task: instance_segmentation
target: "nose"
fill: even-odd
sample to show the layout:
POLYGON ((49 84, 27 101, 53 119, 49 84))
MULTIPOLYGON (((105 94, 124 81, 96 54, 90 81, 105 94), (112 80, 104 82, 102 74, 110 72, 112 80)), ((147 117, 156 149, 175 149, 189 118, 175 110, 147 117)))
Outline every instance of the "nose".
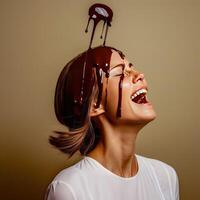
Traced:
POLYGON ((133 72, 132 81, 133 83, 137 83, 139 81, 143 81, 144 79, 144 74, 137 71, 135 71, 133 72))

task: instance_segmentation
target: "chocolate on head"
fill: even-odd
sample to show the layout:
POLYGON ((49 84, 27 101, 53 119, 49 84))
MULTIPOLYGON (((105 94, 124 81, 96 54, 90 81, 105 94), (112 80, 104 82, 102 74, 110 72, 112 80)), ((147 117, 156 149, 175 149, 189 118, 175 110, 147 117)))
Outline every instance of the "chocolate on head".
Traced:
MULTIPOLYGON (((86 32, 88 31, 88 26, 90 21, 94 20, 93 27, 90 43, 88 50, 84 52, 75 58, 67 64, 62 71, 59 77, 57 82, 54 103, 55 110, 56 116, 59 122, 69 127, 69 129, 74 129, 81 128, 87 121, 89 117, 88 114, 89 109, 92 98, 94 86, 97 85, 98 93, 96 104, 95 104, 97 109, 101 103, 103 82, 103 78, 109 79, 110 61, 112 53, 112 49, 118 52, 122 59, 124 59, 124 54, 120 51, 112 47, 105 46, 106 39, 108 28, 111 24, 113 13, 111 9, 107 6, 103 4, 93 4, 89 9, 89 17, 86 32), (103 21, 103 31, 106 24, 106 28, 103 45, 95 48, 91 48, 92 43, 95 31, 97 24, 101 21, 103 21)), ((121 110, 122 88, 123 74, 122 74, 119 81, 119 90, 118 107, 116 113, 116 117, 121 117, 121 110)), ((106 110, 107 96, 107 88, 106 86, 105 106, 104 106, 106 110)))
POLYGON ((103 27, 101 37, 102 38, 103 33, 105 25, 106 25, 106 29, 104 39, 103 45, 105 46, 108 29, 108 26, 111 26, 112 16, 113 18, 113 13, 111 9, 107 6, 103 4, 93 4, 89 9, 89 17, 87 25, 85 32, 88 32, 88 27, 91 20, 95 21, 94 22, 94 24, 91 37, 89 48, 91 48, 92 43, 95 31, 97 24, 101 21, 103 21, 103 27))
MULTIPOLYGON (((100 46, 95 48, 91 48, 81 54, 68 63, 64 68, 59 76, 56 88, 55 99, 55 111, 57 118, 62 124, 67 125, 70 129, 74 129, 82 127, 88 119, 88 113, 90 105, 92 98, 92 94, 95 83, 96 82, 98 86, 98 95, 96 105, 96 107, 99 107, 101 101, 102 91, 102 80, 105 76, 105 78, 109 79, 110 60, 112 53, 112 49, 118 52, 123 60, 124 56, 122 52, 114 48, 106 46, 100 46)), ((117 113, 117 117, 121 117, 121 84, 123 80, 123 75, 122 75, 119 82, 119 97, 117 113)))

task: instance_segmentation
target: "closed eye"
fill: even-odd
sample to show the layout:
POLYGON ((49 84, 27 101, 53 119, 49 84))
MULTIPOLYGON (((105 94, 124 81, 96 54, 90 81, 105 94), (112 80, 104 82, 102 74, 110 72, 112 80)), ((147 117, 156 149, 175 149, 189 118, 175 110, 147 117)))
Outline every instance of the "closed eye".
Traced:
POLYGON ((122 69, 118 69, 110 71, 110 77, 121 76, 123 73, 122 69))
POLYGON ((120 65, 118 65, 114 67, 110 70, 110 73, 109 73, 111 77, 119 76, 123 74, 123 67, 120 63, 120 65))
POLYGON ((124 73, 121 73, 114 75, 115 76, 113 77, 120 76, 124 73))
POLYGON ((133 70, 135 70, 135 68, 133 64, 131 63, 129 63, 128 66, 129 66, 129 70, 124 70, 123 72, 124 66, 125 68, 124 64, 119 64, 115 66, 112 68, 111 67, 110 73, 110 77, 113 77, 122 76, 122 74, 128 75, 133 70))

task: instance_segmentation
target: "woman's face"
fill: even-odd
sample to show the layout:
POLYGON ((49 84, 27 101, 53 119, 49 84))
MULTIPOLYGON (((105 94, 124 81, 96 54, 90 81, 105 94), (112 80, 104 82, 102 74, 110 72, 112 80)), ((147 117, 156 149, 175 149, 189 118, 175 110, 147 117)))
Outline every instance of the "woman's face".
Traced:
POLYGON ((156 114, 151 104, 146 97, 146 93, 148 90, 147 83, 142 73, 138 72, 135 68, 126 58, 122 59, 118 53, 113 50, 110 63, 110 69, 108 81, 105 77, 103 83, 102 105, 105 105, 105 98, 106 100, 106 110, 105 114, 112 122, 116 123, 120 122, 121 123, 127 123, 136 124, 147 123, 156 118, 156 114), (116 117, 117 110, 118 106, 118 101, 120 97, 119 94, 119 84, 120 78, 122 73, 124 73, 124 77, 121 85, 122 89, 121 110, 121 117, 116 117), (124 65, 124 71, 122 70, 124 65), (107 92, 107 97, 105 96, 107 92))

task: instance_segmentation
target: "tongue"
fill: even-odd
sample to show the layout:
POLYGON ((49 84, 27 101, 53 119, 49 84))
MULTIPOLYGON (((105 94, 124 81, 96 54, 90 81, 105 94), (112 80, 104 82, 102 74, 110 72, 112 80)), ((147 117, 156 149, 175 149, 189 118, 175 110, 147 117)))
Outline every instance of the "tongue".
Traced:
POLYGON ((141 94, 139 95, 135 98, 134 97, 133 102, 140 104, 148 103, 147 102, 145 95, 146 94, 141 94))
POLYGON ((144 96, 140 98, 138 102, 139 104, 146 103, 147 103, 145 96, 144 96))

